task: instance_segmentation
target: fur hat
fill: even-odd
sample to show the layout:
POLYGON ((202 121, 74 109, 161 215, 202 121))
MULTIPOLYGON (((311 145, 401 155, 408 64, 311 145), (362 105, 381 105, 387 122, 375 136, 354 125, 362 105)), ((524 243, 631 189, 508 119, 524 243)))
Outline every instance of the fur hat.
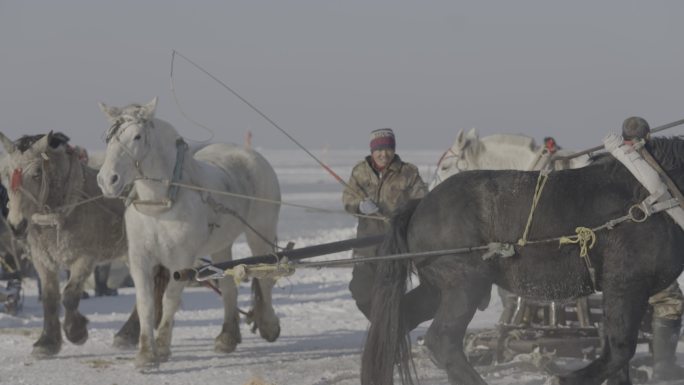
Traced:
POLYGON ((382 149, 390 149, 394 150, 396 146, 394 132, 389 128, 385 128, 381 129, 376 129, 371 132, 370 144, 370 148, 371 152, 382 149))
POLYGON ((623 122, 622 131, 622 135, 624 140, 631 140, 637 138, 643 139, 647 139, 650 132, 650 127, 646 120, 640 117, 629 117, 623 122))

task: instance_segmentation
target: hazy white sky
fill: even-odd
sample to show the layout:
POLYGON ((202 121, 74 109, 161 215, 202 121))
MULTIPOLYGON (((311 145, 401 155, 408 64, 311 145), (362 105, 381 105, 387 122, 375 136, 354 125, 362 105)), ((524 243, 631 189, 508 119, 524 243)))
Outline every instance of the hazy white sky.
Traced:
MULTIPOLYGON (((240 93, 307 147, 364 148, 372 129, 391 126, 396 131, 399 148, 447 148, 459 129, 477 127, 483 135, 499 132, 525 133, 538 139, 551 134, 565 147, 578 149, 596 145, 608 130, 617 130, 626 116, 641 115, 654 126, 684 118, 684 1, 589 0, 575 1, 372 1, 368 0, 160 1, 61 1, 0 0, 0 129, 13 139, 23 134, 60 130, 71 136, 73 142, 95 150, 105 147, 100 135, 108 126, 96 103, 100 101, 116 106, 160 97, 157 116, 173 123, 187 138, 204 139, 208 134, 183 118, 172 97, 169 78, 172 48, 182 52, 240 93)), ((294 148, 287 138, 220 86, 183 61, 175 61, 176 92, 187 115, 215 130, 215 141, 242 142, 247 129, 252 129, 256 146, 294 148)), ((684 134, 682 127, 669 133, 684 134)))

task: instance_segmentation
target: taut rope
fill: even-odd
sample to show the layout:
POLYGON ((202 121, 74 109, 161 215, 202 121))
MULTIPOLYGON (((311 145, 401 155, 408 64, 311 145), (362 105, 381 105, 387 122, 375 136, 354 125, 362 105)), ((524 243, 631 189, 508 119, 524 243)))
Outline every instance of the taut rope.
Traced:
POLYGON ((190 59, 174 49, 172 50, 171 67, 171 71, 170 75, 172 87, 172 91, 175 93, 173 85, 173 67, 175 56, 178 55, 200 71, 215 81, 245 104, 263 118, 274 127, 282 133, 315 161, 342 185, 359 198, 363 199, 368 197, 363 196, 354 190, 350 188, 348 184, 336 173, 331 168, 325 164, 292 136, 264 113, 226 84, 190 59))
POLYGON ((530 212, 528 218, 524 232, 522 238, 518 240, 517 244, 522 247, 528 243, 527 239, 533 218, 534 212, 535 211, 541 196, 542 191, 548 179, 548 175, 550 171, 547 169, 545 169, 540 171, 537 181, 534 194, 530 212))

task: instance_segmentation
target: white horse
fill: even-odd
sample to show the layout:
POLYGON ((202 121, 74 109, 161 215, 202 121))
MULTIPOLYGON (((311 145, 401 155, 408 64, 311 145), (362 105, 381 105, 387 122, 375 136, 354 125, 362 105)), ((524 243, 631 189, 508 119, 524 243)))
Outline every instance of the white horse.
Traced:
MULTIPOLYGON (((106 136, 107 145, 104 162, 98 174, 98 183, 106 197, 120 197, 127 191, 129 204, 125 213, 131 274, 136 288, 136 302, 139 312, 141 328, 139 348, 135 363, 137 368, 154 367, 169 358, 173 318, 178 307, 184 284, 171 280, 164 295, 162 318, 154 339, 154 311, 152 288, 152 274, 156 265, 162 265, 173 271, 191 267, 199 257, 210 255, 215 263, 232 259, 231 248, 236 238, 243 232, 253 255, 271 254, 276 246, 276 229, 280 206, 266 201, 280 201, 280 191, 276 174, 268 162, 255 151, 234 145, 215 143, 186 154, 187 145, 171 124, 153 117, 158 99, 154 99, 146 105, 131 104, 121 109, 99 104, 111 124, 106 136), (223 195, 216 190, 264 199, 259 201, 223 195), (175 183, 197 188, 177 188, 175 183)), ((215 350, 231 353, 241 341, 236 286, 232 279, 221 279, 220 284, 224 305, 224 321, 222 331, 215 340, 215 350)), ((271 290, 275 282, 270 279, 255 279, 252 284, 254 292, 253 319, 262 337, 268 341, 276 340, 280 332, 279 320, 271 306, 271 290)))
POLYGON ((477 131, 474 127, 467 134, 460 130, 454 143, 442 156, 438 162, 435 174, 429 186, 430 190, 450 176, 462 171, 483 169, 492 170, 538 170, 553 162, 553 169, 578 168, 587 165, 589 161, 589 156, 585 155, 567 161, 557 162, 553 160, 555 158, 571 155, 572 151, 557 148, 553 139, 548 137, 544 146, 538 146, 532 138, 519 134, 496 134, 484 137, 480 139, 477 131))

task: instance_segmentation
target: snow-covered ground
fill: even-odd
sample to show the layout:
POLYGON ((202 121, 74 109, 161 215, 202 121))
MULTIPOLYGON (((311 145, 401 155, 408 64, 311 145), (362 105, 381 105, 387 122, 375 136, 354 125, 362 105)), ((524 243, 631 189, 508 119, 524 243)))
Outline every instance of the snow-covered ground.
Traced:
MULTIPOLYGON (((113 385, 143 384, 166 385, 198 384, 346 385, 359 384, 360 355, 368 324, 351 299, 347 287, 351 274, 351 268, 329 268, 318 270, 300 270, 290 277, 281 280, 274 290, 274 304, 281 321, 282 334, 275 343, 267 343, 249 331, 249 326, 242 324, 243 341, 234 353, 226 355, 213 352, 213 340, 220 330, 222 319, 222 307, 218 295, 204 288, 192 287, 184 291, 182 308, 176 315, 171 359, 156 370, 141 374, 133 368, 134 351, 120 351, 111 346, 114 334, 126 319, 134 303, 134 288, 120 289, 118 296, 93 298, 82 301, 80 309, 90 320, 88 341, 80 347, 65 341, 62 351, 54 359, 36 360, 30 356, 30 351, 42 328, 42 308, 38 301, 35 281, 28 280, 25 284, 26 297, 23 310, 15 317, 0 313, 0 384, 48 384, 61 385, 84 384, 113 385)), ((297 151, 262 151, 275 166, 281 181, 284 201, 331 209, 340 210, 341 187, 315 164, 297 151)), ((297 248, 354 237, 354 218, 343 215, 319 213, 283 206, 280 225, 280 242, 294 241, 297 248)), ((540 373, 511 370, 485 376, 485 380, 491 385, 542 385, 549 376, 540 373)), ((345 178, 355 162, 363 156, 364 151, 318 151, 318 155, 345 178)), ((448 385, 445 374, 431 363, 419 346, 414 345, 419 376, 423 385, 448 385)), ((427 182, 440 153, 428 151, 399 152, 407 160, 418 164, 427 182)), ((492 303, 486 311, 478 313, 470 327, 481 328, 494 326, 502 307, 497 295, 493 295, 492 303)), ((239 303, 242 309, 249 308, 249 290, 246 285, 241 288, 239 303)), ((242 241, 234 246, 236 258, 249 255, 246 247, 242 241)), ((413 333, 414 339, 423 334, 428 325, 424 324, 413 333)), ((684 362, 684 344, 680 344, 678 362, 684 362)), ((330 256, 342 258, 350 256, 348 252, 330 256)))

